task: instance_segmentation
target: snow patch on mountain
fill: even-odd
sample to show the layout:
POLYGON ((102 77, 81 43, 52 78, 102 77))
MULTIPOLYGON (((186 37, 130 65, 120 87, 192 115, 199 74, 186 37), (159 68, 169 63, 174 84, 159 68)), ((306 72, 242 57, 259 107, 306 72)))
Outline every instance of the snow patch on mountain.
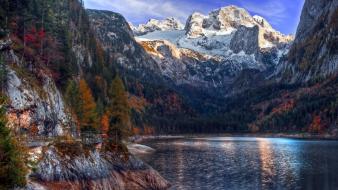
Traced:
POLYGON ((147 33, 157 31, 165 31, 178 30, 182 30, 184 27, 184 25, 177 19, 173 17, 172 17, 161 20, 151 19, 145 24, 141 24, 137 27, 136 27, 131 24, 130 25, 131 28, 136 36, 147 34, 147 33))

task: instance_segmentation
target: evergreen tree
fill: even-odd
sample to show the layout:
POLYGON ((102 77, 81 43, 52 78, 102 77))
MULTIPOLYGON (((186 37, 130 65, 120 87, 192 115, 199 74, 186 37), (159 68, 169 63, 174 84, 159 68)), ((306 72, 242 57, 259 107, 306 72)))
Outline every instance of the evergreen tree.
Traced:
POLYGON ((7 123, 5 111, 5 99, 2 95, 0 98, 0 181, 1 181, 0 185, 0 189, 10 189, 16 187, 20 187, 25 186, 26 182, 26 175, 28 171, 25 163, 26 157, 23 149, 18 143, 11 135, 10 130, 6 126, 7 123))
POLYGON ((119 143, 130 134, 131 127, 130 116, 130 108, 128 104, 128 99, 127 92, 126 92, 122 81, 119 76, 116 76, 112 82, 109 92, 110 103, 108 111, 110 118, 110 124, 109 128, 108 133, 109 138, 114 141, 118 144, 119 143))
POLYGON ((71 115, 72 120, 76 123, 72 128, 72 133, 74 134, 78 134, 79 130, 79 125, 78 114, 80 109, 79 104, 79 89, 77 84, 76 81, 72 80, 69 80, 67 84, 66 90, 65 93, 65 100, 70 109, 71 115))
POLYGON ((79 97, 79 89, 77 84, 76 81, 72 80, 69 80, 66 88, 65 97, 68 105, 72 108, 73 112, 77 114, 79 111, 79 107, 78 103, 79 97))
POLYGON ((88 85, 84 79, 81 79, 79 83, 79 96, 78 105, 76 105, 77 109, 78 119, 79 117, 79 123, 82 131, 93 131, 97 130, 98 122, 98 117, 96 108, 96 104, 92 94, 91 90, 88 85))
POLYGON ((0 85, 1 91, 3 90, 7 81, 7 72, 6 67, 3 60, 2 56, 0 56, 0 85))

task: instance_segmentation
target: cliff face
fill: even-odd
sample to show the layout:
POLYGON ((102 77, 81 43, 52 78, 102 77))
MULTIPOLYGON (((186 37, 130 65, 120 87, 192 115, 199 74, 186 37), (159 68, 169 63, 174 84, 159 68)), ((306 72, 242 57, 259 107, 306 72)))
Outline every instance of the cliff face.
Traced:
MULTIPOLYGON (((9 98, 10 102, 7 112, 10 128, 19 133, 27 133, 32 135, 55 136, 63 135, 69 132, 70 127, 65 126, 72 126, 73 123, 63 99, 62 93, 58 89, 54 81, 49 75, 44 75, 42 79, 39 80, 32 75, 29 70, 23 69, 23 64, 13 51, 9 45, 8 48, 0 50, 0 55, 5 63, 11 63, 6 66, 7 71, 5 92, 9 98)), ((7 43, 12 44, 12 41, 7 43)))
POLYGON ((151 73, 155 76, 158 71, 158 68, 154 61, 145 52, 135 40, 131 29, 129 25, 123 16, 117 13, 107 11, 87 10, 91 24, 91 26, 94 30, 95 34, 105 50, 109 53, 111 60, 117 63, 121 67, 126 70, 132 70, 139 74, 139 76, 143 76, 147 74, 144 73, 151 73))
POLYGON ((42 88, 31 85, 28 81, 19 78, 14 70, 9 70, 8 77, 8 81, 7 94, 10 99, 11 104, 8 111, 9 127, 15 130, 23 130, 32 132, 35 131, 36 135, 57 136, 65 134, 66 130, 65 126, 72 126, 71 119, 68 114, 69 114, 62 97, 54 82, 51 78, 47 77, 43 80, 42 88))
POLYGON ((282 65, 282 80, 291 83, 302 83, 328 77, 337 74, 338 70, 338 24, 338 2, 334 0, 307 0, 304 5, 294 44, 293 44, 288 56, 288 60, 282 65))
POLYGON ((234 53, 240 53, 238 52, 243 51, 247 54, 253 54, 257 53, 259 49, 258 42, 258 38, 256 38, 252 37, 255 36, 259 37, 258 36, 259 34, 259 28, 256 26, 250 28, 243 26, 241 26, 236 32, 234 36, 231 41, 230 45, 230 49, 233 50, 234 53))

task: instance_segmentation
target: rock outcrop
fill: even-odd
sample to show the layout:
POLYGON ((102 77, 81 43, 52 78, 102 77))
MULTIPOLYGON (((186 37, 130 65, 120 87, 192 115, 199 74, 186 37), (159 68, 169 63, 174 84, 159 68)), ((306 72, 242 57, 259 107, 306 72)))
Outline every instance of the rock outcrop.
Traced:
POLYGON ((56 87, 54 81, 47 76, 42 83, 42 88, 33 82, 24 79, 20 79, 14 70, 9 70, 7 82, 7 93, 11 103, 8 111, 9 127, 17 131, 25 131, 32 135, 57 136, 64 135, 67 129, 66 126, 71 126, 72 124, 68 111, 64 103, 62 95, 56 87))
POLYGON ((70 127, 73 123, 63 99, 62 95, 56 86, 54 80, 47 74, 43 76, 43 78, 39 79, 32 77, 30 72, 22 68, 22 63, 11 48, 12 41, 8 40, 4 43, 0 42, 1 46, 0 53, 1 58, 7 63, 11 63, 6 66, 6 77, 5 92, 9 99, 10 103, 8 107, 7 114, 9 122, 8 126, 15 131, 27 133, 32 135, 55 136, 63 135, 69 132, 70 127))
MULTIPOLYGON (((123 155, 107 152, 102 152, 98 149, 84 150, 80 144, 74 143, 69 144, 63 144, 62 147, 52 145, 46 148, 45 149, 41 156, 41 160, 36 167, 35 171, 30 175, 34 179, 30 184, 35 184, 34 186, 51 190, 68 189, 93 189, 116 190, 146 190, 151 189, 164 190, 169 188, 170 184, 153 169, 135 157, 130 154, 127 159, 123 155)), ((33 187, 32 189, 38 189, 33 187)))
POLYGON ((189 16, 189 17, 187 21, 185 26, 185 30, 187 35, 193 38, 200 37, 204 36, 203 32, 204 22, 205 17, 203 14, 196 12, 189 16))
POLYGON ((244 26, 240 26, 231 40, 230 45, 230 49, 235 53, 240 53, 238 52, 243 51, 247 54, 253 54, 258 53, 259 47, 258 40, 259 30, 258 26, 248 27, 244 26), (254 37, 256 36, 257 38, 254 37))

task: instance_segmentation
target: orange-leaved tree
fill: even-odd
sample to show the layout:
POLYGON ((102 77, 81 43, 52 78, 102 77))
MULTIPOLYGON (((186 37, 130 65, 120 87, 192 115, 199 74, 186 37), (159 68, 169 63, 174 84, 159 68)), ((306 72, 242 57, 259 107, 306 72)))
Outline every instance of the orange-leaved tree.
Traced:
POLYGON ((107 111, 106 114, 105 112, 101 118, 101 129, 102 133, 106 136, 109 130, 110 121, 109 114, 107 111))
POLYGON ((98 127, 98 116, 96 108, 96 104, 90 88, 84 79, 81 79, 79 83, 79 100, 77 112, 78 112, 78 116, 79 124, 81 128, 82 131, 96 131, 98 127))
POLYGON ((325 126, 322 121, 321 117, 319 115, 315 115, 313 118, 311 125, 310 123, 309 131, 312 133, 322 133, 324 130, 325 126))

